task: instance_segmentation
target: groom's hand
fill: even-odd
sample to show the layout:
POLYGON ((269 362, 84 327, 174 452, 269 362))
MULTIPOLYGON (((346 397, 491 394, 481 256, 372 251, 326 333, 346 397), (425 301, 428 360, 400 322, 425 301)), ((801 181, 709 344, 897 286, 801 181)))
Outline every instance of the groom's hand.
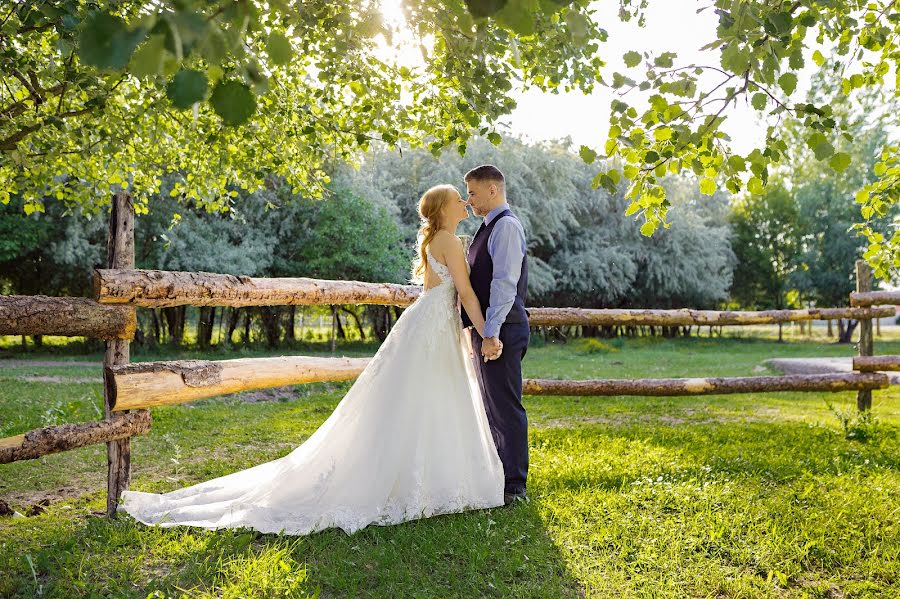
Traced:
POLYGON ((502 344, 497 337, 491 337, 483 339, 481 352, 485 362, 499 358, 502 352, 502 344))

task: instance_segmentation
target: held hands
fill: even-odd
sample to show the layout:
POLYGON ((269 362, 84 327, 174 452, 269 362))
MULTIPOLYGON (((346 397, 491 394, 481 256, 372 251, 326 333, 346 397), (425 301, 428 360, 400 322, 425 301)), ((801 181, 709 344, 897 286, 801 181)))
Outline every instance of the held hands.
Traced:
POLYGON ((498 359, 501 355, 503 345, 497 337, 491 337, 483 339, 481 351, 484 361, 485 362, 498 359))

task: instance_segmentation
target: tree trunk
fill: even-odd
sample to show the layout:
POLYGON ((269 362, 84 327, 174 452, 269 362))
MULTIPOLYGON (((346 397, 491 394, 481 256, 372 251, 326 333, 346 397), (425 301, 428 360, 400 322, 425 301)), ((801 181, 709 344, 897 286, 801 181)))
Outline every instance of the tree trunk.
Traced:
POLYGON ((840 336, 837 343, 848 344, 852 342, 852 338, 859 321, 855 320, 848 320, 846 328, 842 327, 839 327, 841 330, 840 336))
POLYGON ((237 327, 240 315, 240 309, 235 307, 229 308, 229 315, 226 335, 225 340, 228 345, 234 344, 233 337, 235 330, 237 327))
POLYGON ((166 321, 169 334, 169 344, 176 346, 181 345, 183 338, 186 310, 186 306, 166 307, 161 310, 166 321))
POLYGON ((276 306, 264 306, 259 308, 263 328, 267 343, 267 347, 271 349, 278 347, 281 333, 281 325, 280 320, 281 314, 280 307, 276 306))
POLYGON ((366 337, 363 324, 358 314, 352 310, 346 307, 342 306, 341 310, 348 314, 353 319, 356 326, 360 334, 360 339, 365 342, 366 337))
POLYGON ((216 307, 200 307, 197 326, 197 342, 200 348, 207 348, 211 345, 212 335, 215 319, 216 307))
POLYGON ((161 328, 159 318, 156 309, 150 309, 149 311, 151 315, 153 336, 156 345, 160 345, 162 341, 161 338, 161 328))
POLYGON ((293 305, 288 307, 285 329, 285 340, 289 345, 293 345, 296 340, 295 334, 296 314, 296 306, 293 305))
POLYGON ((833 323, 831 319, 830 319, 828 320, 827 321, 827 336, 829 339, 833 337, 834 336, 833 331, 833 323))
POLYGON ((249 345, 251 340, 250 338, 251 334, 251 325, 252 311, 249 307, 244 310, 245 319, 244 317, 244 325, 242 341, 243 345, 249 345))

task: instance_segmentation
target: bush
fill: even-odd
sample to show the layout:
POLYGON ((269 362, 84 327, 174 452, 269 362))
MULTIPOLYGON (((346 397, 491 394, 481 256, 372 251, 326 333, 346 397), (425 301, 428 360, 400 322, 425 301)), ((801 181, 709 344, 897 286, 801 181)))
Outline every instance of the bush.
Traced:
POLYGON ((617 348, 598 339, 592 338, 578 339, 574 345, 575 347, 575 351, 580 354, 601 354, 614 353, 619 351, 617 348))

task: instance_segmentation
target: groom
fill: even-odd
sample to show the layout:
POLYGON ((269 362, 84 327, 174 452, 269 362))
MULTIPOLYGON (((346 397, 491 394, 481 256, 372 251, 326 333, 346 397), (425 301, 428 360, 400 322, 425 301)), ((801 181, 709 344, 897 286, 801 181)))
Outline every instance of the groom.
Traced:
MULTIPOLYGON (((484 217, 484 221, 473 238, 468 253, 471 284, 485 313, 484 340, 473 328, 471 334, 475 367, 493 437, 504 468, 505 478, 504 500, 506 505, 526 497, 526 481, 528 465, 527 417, 522 402, 522 377, 521 362, 527 351, 530 331, 525 305, 528 271, 524 230, 518 218, 512 213, 506 200, 504 175, 494 165, 481 165, 465 174, 469 204, 476 215, 484 217)), ((471 327, 472 323, 463 309, 462 314, 464 326, 471 327)))

